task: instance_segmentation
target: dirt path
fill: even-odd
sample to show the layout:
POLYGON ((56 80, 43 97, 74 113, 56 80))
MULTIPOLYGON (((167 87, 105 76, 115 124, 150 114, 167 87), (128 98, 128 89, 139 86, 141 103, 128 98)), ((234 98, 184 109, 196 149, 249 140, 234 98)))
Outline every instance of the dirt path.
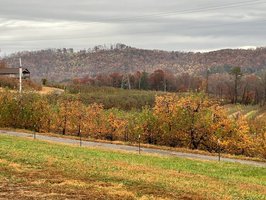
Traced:
MULTIPOLYGON (((203 155, 190 153, 177 152, 175 151, 163 150, 148 148, 141 148, 141 153, 158 154, 158 155, 169 156, 173 156, 185 158, 214 161, 218 161, 218 157, 214 156, 203 155)), ((94 142, 82 141, 82 146, 87 147, 96 147, 114 150, 121 150, 131 152, 138 152, 139 148, 137 147, 125 145, 110 144, 106 143, 94 142)), ((47 141, 49 141, 66 144, 76 145, 80 145, 80 141, 78 140, 62 138, 49 136, 40 135, 36 135, 36 139, 47 141)), ((264 162, 260 162, 244 160, 229 158, 221 158, 221 161, 237 163, 251 165, 261 167, 266 167, 266 163, 264 162)), ((34 136, 31 134, 12 131, 6 131, 0 130, 0 134, 27 138, 31 138, 34 136)))
POLYGON ((47 94, 56 93, 60 94, 64 92, 64 90, 62 89, 50 87, 42 87, 42 90, 37 93, 45 95, 47 94))

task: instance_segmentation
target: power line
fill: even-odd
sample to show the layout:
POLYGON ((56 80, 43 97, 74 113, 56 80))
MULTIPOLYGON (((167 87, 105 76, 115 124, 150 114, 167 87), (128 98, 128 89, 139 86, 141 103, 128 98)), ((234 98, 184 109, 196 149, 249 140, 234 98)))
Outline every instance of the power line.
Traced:
POLYGON ((246 1, 238 2, 216 6, 210 6, 197 8, 191 9, 180 10, 176 10, 165 12, 156 13, 143 15, 128 17, 124 17, 122 18, 118 17, 98 18, 92 18, 88 19, 93 21, 89 22, 85 22, 86 24, 93 23, 97 23, 113 21, 122 22, 130 21, 135 20, 139 20, 146 19, 146 17, 160 17, 177 15, 188 14, 197 13, 207 11, 223 9, 230 8, 240 7, 254 5, 261 4, 265 4, 266 2, 261 0, 254 0, 252 1, 246 1))
MULTIPOLYGON (((243 22, 236 22, 220 24, 203 25, 190 26, 184 27, 180 27, 183 29, 181 30, 185 30, 202 29, 208 28, 223 27, 230 26, 232 25, 243 24, 251 22, 251 21, 243 21, 245 22, 241 21, 243 22)), ((136 32, 132 34, 141 34, 158 33, 162 33, 165 31, 148 31, 144 32, 136 32)), ((261 21, 252 21, 252 26, 253 25, 257 24, 264 23, 266 22, 266 19, 262 19, 261 21)), ((251 28, 249 27, 248 27, 249 29, 251 28)))
MULTIPOLYGON (((84 24, 97 23, 101 23, 108 22, 116 20, 118 22, 125 22, 131 20, 137 20, 146 19, 146 17, 157 17, 168 16, 186 14, 198 13, 201 12, 215 10, 230 8, 247 6, 261 4, 265 4, 266 2, 263 0, 248 0, 250 1, 233 2, 235 3, 224 4, 216 6, 212 6, 202 7, 191 9, 176 10, 165 12, 155 13, 143 15, 128 17, 122 17, 124 18, 118 17, 113 17, 109 16, 108 18, 91 18, 87 20, 92 20, 89 22, 83 22, 84 24)), ((74 24, 76 23, 71 23, 74 24)))

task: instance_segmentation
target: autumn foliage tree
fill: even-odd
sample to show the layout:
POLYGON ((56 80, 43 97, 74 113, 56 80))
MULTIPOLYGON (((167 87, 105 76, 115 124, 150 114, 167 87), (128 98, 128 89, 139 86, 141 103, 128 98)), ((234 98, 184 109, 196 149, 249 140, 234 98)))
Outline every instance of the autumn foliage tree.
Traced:
POLYGON ((87 136, 98 139, 107 139, 106 135, 108 134, 108 123, 104 110, 103 105, 94 103, 94 104, 89 105, 86 109, 85 128, 85 133, 83 133, 87 136))
POLYGON ((194 94, 189 96, 179 97, 175 95, 167 95, 162 97, 158 97, 155 104, 154 113, 158 118, 158 124, 160 124, 160 128, 161 132, 166 136, 163 138, 168 140, 167 144, 170 144, 172 146, 181 146, 188 147, 192 149, 205 149, 210 151, 215 150, 217 142, 218 136, 223 128, 227 125, 224 120, 225 120, 224 116, 221 111, 221 107, 219 107, 217 103, 212 101, 203 95, 194 94))

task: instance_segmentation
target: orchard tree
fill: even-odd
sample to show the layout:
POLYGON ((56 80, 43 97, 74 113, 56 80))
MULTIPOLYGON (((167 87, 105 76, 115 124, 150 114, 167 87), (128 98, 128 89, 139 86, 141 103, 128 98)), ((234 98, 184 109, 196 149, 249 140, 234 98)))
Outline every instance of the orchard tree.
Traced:
POLYGON ((120 118, 115 115, 111 112, 108 116, 108 121, 110 128, 109 134, 106 137, 106 139, 113 141, 114 140, 122 140, 127 141, 128 139, 127 133, 126 135, 128 122, 126 119, 120 118))
POLYGON ((248 156, 252 154, 253 148, 253 141, 252 137, 250 133, 250 128, 247 121, 245 117, 241 115, 238 115, 232 122, 232 126, 230 131, 228 133, 224 138, 226 151, 232 154, 242 155, 246 155, 248 156))
POLYGON ((104 111, 103 105, 101 104, 100 104, 95 103, 91 104, 86 107, 86 114, 84 126, 85 131, 85 135, 88 136, 98 139, 105 139, 105 137, 108 133, 109 129, 108 124, 108 119, 104 111))
POLYGON ((63 135, 67 134, 68 130, 70 127, 71 120, 70 119, 72 115, 73 109, 73 100, 69 97, 65 95, 59 100, 59 101, 57 105, 58 106, 57 115, 57 126, 62 129, 62 133, 63 135))
POLYGON ((150 107, 146 106, 145 106, 140 113, 138 113, 135 117, 133 123, 135 124, 131 124, 131 127, 133 131, 134 137, 134 141, 137 141, 139 136, 142 142, 150 144, 155 144, 162 143, 162 138, 158 138, 160 137, 158 133, 158 123, 157 118, 150 107))
POLYGON ((79 100, 72 101, 69 106, 70 112, 71 113, 69 118, 70 120, 71 129, 75 132, 76 132, 77 136, 79 136, 81 135, 81 131, 84 130, 84 125, 86 118, 86 109, 84 104, 78 99, 79 100))
POLYGON ((165 145, 176 146, 181 145, 182 139, 184 135, 182 133, 180 123, 182 119, 181 110, 182 112, 181 107, 178 106, 179 99, 177 95, 168 94, 170 95, 158 96, 156 97, 155 104, 153 111, 154 111, 154 116, 157 118, 158 130, 161 139, 158 142, 165 145))

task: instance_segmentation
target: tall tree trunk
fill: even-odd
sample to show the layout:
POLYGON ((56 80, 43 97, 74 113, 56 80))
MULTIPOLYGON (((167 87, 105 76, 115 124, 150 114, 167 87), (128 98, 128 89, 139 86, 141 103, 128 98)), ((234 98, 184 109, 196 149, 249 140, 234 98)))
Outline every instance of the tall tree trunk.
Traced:
POLYGON ((237 80, 238 76, 237 78, 238 75, 236 73, 235 78, 235 85, 234 92, 235 96, 234 99, 234 103, 237 104, 238 91, 237 90, 238 84, 237 80))
POLYGON ((243 94, 242 97, 241 103, 247 103, 246 100, 246 96, 247 84, 246 84, 244 88, 243 94))

